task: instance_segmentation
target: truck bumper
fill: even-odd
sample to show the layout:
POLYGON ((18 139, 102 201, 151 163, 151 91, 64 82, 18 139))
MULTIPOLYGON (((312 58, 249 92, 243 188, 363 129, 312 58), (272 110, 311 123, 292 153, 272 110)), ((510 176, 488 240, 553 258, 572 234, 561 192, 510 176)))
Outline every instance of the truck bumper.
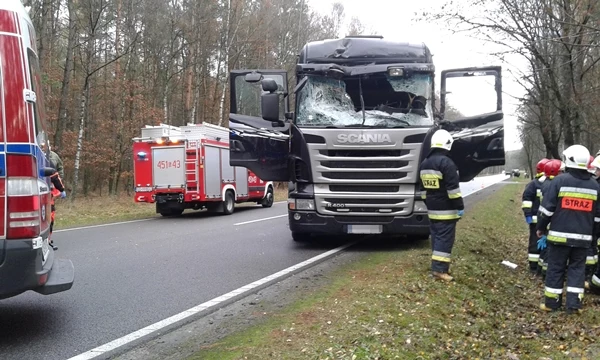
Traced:
POLYGON ((33 249, 32 240, 24 240, 0 240, 0 245, 3 250, 0 259, 0 299, 12 297, 28 290, 32 290, 45 295, 68 290, 71 288, 74 280, 74 268, 71 260, 55 259, 54 255, 54 251, 50 248, 47 261, 42 265, 42 249, 33 249))
POLYGON ((293 232, 298 233, 329 234, 333 235, 348 234, 348 225, 382 225, 382 235, 402 235, 425 236, 429 236, 429 221, 426 213, 420 214, 414 214, 404 217, 387 217, 383 216, 379 218, 371 217, 365 218, 350 216, 327 216, 321 215, 313 211, 300 211, 288 210, 289 229, 293 232), (296 215, 297 214, 300 216, 298 220, 296 215))

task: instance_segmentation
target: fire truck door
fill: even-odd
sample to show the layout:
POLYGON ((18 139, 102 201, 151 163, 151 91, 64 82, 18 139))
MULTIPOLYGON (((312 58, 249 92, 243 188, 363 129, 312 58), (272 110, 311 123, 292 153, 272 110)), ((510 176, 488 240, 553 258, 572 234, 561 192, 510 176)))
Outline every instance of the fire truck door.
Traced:
POLYGON ((206 171, 204 172, 205 176, 205 195, 208 197, 221 197, 221 181, 220 150, 219 148, 210 146, 205 146, 205 167, 206 171))
POLYGON ((235 179, 234 178, 234 168, 230 164, 230 153, 228 149, 220 149, 221 157, 221 171, 222 181, 224 184, 233 183, 235 179))
POLYGON ((235 167, 235 171, 236 189, 238 196, 242 196, 243 197, 248 196, 248 171, 246 168, 240 167, 235 167))

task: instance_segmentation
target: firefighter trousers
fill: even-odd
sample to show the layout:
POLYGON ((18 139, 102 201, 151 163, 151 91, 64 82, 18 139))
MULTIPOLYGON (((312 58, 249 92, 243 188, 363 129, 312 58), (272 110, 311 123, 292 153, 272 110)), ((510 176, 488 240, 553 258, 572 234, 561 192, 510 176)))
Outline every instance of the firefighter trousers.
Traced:
POLYGON ((549 243, 547 249, 547 259, 548 267, 545 280, 545 290, 544 294, 546 307, 553 309, 559 309, 562 305, 562 298, 565 276, 567 281, 567 288, 566 305, 567 309, 580 309, 582 306, 582 301, 584 294, 585 270, 585 265, 588 248, 582 248, 559 245, 549 243))
POLYGON ((538 263, 540 258, 540 252, 538 249, 537 244, 538 238, 536 232, 536 224, 529 224, 529 234, 528 255, 529 267, 531 271, 537 271, 538 267, 538 263))
POLYGON ((432 265, 431 270, 435 272, 448 273, 451 260, 451 254, 455 239, 456 228, 457 220, 443 221, 430 220, 430 226, 432 249, 432 265))

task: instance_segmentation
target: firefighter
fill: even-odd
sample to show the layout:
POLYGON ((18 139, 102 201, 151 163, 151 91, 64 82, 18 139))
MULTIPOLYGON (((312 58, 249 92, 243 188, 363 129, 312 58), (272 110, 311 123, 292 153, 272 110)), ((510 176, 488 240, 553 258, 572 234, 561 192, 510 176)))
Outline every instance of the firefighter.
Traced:
POLYGON ((457 222, 464 215, 464 205, 459 186, 459 176, 457 167, 448 155, 453 143, 453 138, 447 130, 436 130, 431 139, 431 150, 421 165, 420 169, 421 189, 425 191, 425 201, 428 211, 432 245, 432 261, 431 270, 434 278, 446 281, 452 281, 453 277, 449 273, 449 269, 457 222))
MULTIPOLYGON (((598 267, 598 255, 599 251, 598 246, 598 239, 600 236, 600 227, 595 235, 594 239, 596 244, 594 258, 596 265, 595 274, 587 281, 591 283, 591 287, 596 293, 600 292, 600 267, 598 267)), ((600 183, 600 150, 597 155, 594 159, 590 165, 590 168, 594 170, 592 176, 596 181, 600 183)))
POLYGON ((62 160, 58 154, 52 150, 49 144, 49 140, 41 140, 40 145, 41 150, 46 154, 47 152, 47 158, 53 168, 57 170, 62 181, 64 178, 64 166, 62 160))
POLYGON ((51 194, 51 218, 49 236, 49 245, 52 246, 53 250, 57 250, 59 248, 54 245, 52 238, 53 227, 55 218, 55 198, 57 197, 66 198, 66 194, 65 189, 59 174, 56 170, 50 177, 52 185, 51 194))
MULTIPOLYGON (((595 234, 592 240, 592 244, 588 250, 586 261, 586 274, 585 289, 590 289, 590 285, 592 277, 596 270, 598 262, 598 235, 600 234, 595 234)), ((598 181, 598 176, 595 174, 600 173, 600 163, 595 162, 594 156, 590 156, 590 159, 588 165, 588 172, 591 174, 592 178, 598 181)))
POLYGON ((596 220, 600 222, 600 204, 597 200, 600 185, 591 176, 587 169, 590 155, 588 150, 582 145, 572 145, 563 152, 566 169, 566 173, 558 176, 552 181, 544 194, 538 215, 537 233, 541 239, 549 224, 547 239, 547 259, 548 267, 545 282, 544 302, 539 307, 545 311, 556 311, 562 306, 562 297, 565 275, 567 279, 567 285, 566 306, 568 314, 581 312, 585 278, 585 262, 588 249, 591 245, 597 226, 596 220))
MULTIPOLYGON (((541 186, 541 194, 540 205, 543 200, 545 194, 550 186, 551 182, 554 178, 560 174, 560 170, 562 163, 562 161, 555 159, 550 159, 544 166, 544 180, 541 186)), ((538 270, 538 274, 544 277, 546 273, 547 268, 546 255, 547 251, 545 247, 538 247, 539 253, 538 270)), ((539 223, 539 216, 538 221, 539 223)))
POLYGON ((537 273, 538 269, 539 255, 540 252, 537 244, 538 238, 536 234, 537 214, 541 199, 541 190, 542 184, 545 179, 544 174, 544 165, 551 160, 544 158, 537 163, 536 168, 536 174, 534 178, 526 187, 522 195, 522 207, 526 222, 529 227, 528 259, 530 272, 537 273))

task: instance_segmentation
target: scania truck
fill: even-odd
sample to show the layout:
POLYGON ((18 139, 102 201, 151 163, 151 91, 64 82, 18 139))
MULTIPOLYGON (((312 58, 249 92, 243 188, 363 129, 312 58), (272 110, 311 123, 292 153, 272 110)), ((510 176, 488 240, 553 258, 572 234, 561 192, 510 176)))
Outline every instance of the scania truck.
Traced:
MULTIPOLYGON (((450 131, 455 139, 451 155, 458 168, 461 181, 469 181, 487 167, 505 164, 501 66, 494 66, 446 70, 441 72, 439 110, 436 109, 435 70, 431 53, 426 45, 391 41, 378 37, 348 37, 339 39, 309 42, 300 51, 295 71, 296 87, 288 94, 288 79, 286 70, 233 70, 230 75, 230 165, 247 167, 265 181, 289 182, 288 209, 289 228, 295 241, 304 241, 315 235, 366 234, 406 235, 417 238, 429 237, 429 224, 426 207, 421 197, 419 182, 419 166, 428 153, 431 135, 440 128, 450 131), (455 80, 487 79, 491 89, 488 98, 492 106, 483 113, 463 117, 448 105, 448 82, 455 80), (295 111, 290 111, 290 99, 294 99, 295 111)), ((470 88, 473 108, 477 110, 482 94, 470 88)))

